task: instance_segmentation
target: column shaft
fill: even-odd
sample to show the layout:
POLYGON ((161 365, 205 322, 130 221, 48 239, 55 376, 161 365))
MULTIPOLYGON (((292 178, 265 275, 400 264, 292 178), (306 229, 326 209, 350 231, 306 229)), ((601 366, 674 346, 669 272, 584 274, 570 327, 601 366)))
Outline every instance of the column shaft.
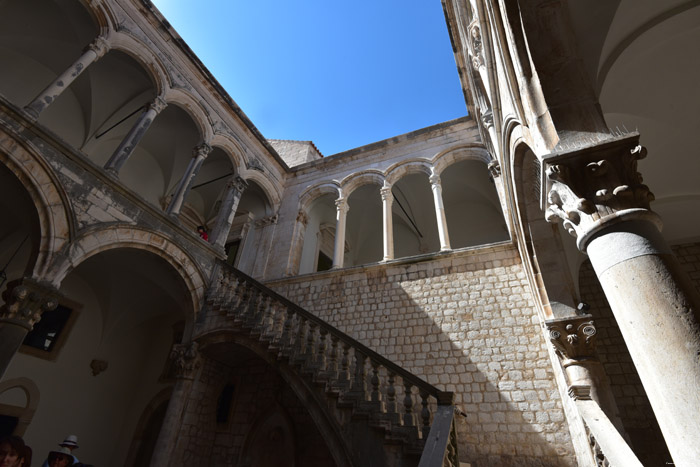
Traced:
POLYGON ((643 221, 629 221, 614 225, 598 233, 587 245, 587 250, 638 372, 674 461, 677 466, 694 466, 700 458, 700 421, 696 415, 700 413, 700 299, 655 225, 643 221))
POLYGON ((334 249, 333 268, 335 269, 343 267, 344 261, 345 237, 346 221, 347 213, 349 209, 346 199, 341 197, 336 200, 335 202, 337 209, 335 240, 334 249))
POLYGON ((25 110, 36 120, 42 112, 59 97, 86 68, 104 55, 109 49, 109 44, 105 38, 99 36, 86 48, 81 56, 66 70, 34 98, 32 102, 25 106, 25 110))
POLYGON ((166 211, 169 214, 175 216, 179 215, 183 204, 205 159, 212 148, 206 144, 202 144, 193 149, 194 156, 191 160, 184 174, 179 183, 175 193, 166 211))
POLYGON ((226 194, 219 210, 214 227, 209 241, 216 247, 223 250, 241 197, 243 192, 247 186, 247 182, 238 176, 234 176, 228 184, 226 194))
POLYGON ((308 221, 308 216, 304 210, 300 210, 297 216, 294 229, 288 263, 285 275, 289 276, 296 275, 299 271, 301 258, 303 247, 306 228, 308 221))
POLYGON ((450 244, 448 230, 443 202, 440 178, 437 174, 433 173, 429 178, 433 194, 439 236, 440 244, 440 251, 451 250, 450 244))
POLYGON ((158 97, 153 103, 149 104, 137 120, 108 161, 104 167, 112 175, 117 176, 120 170, 127 161, 136 146, 145 134, 148 129, 157 115, 165 108, 167 104, 162 98, 158 97))
POLYGON ((393 195, 391 190, 391 186, 386 185, 381 189, 381 193, 383 205, 383 240, 384 254, 383 261, 386 261, 394 259, 393 219, 392 215, 393 195))

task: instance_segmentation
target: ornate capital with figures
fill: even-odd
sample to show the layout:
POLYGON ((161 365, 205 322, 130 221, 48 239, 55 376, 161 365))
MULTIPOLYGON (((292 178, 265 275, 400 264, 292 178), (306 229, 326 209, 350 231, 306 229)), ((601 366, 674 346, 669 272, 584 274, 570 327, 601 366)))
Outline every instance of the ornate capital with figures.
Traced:
POLYGON ((646 156, 646 150, 638 144, 638 134, 613 139, 609 142, 546 157, 543 162, 546 168, 547 188, 547 205, 545 216, 548 222, 561 222, 568 233, 576 238, 578 248, 584 252, 588 241, 592 235, 613 222, 635 219, 647 219, 659 225, 658 217, 650 211, 650 203, 654 198, 648 187, 642 183, 642 176, 637 171, 637 161, 646 156))
POLYGON ((572 364, 576 364, 586 360, 595 359, 595 342, 597 331, 591 315, 586 314, 565 318, 549 320, 545 323, 547 328, 550 340, 554 346, 557 354, 562 360, 565 367, 572 364))
POLYGON ((110 45, 106 37, 101 35, 95 38, 93 42, 89 44, 86 48, 86 50, 91 50, 95 52, 98 58, 100 58, 106 54, 110 50, 110 45))
POLYGON ((8 283, 7 288, 3 294, 3 298, 5 303, 0 309, 0 322, 6 322, 18 325, 31 330, 35 323, 39 321, 43 312, 54 310, 58 305, 61 296, 58 291, 50 285, 42 284, 30 278, 24 278, 8 283))
POLYGON ((238 193, 240 195, 243 193, 248 186, 248 184, 244 179, 239 176, 236 175, 230 179, 228 186, 232 189, 235 189, 238 193))
POLYGON ((203 158, 207 156, 212 150, 213 148, 208 144, 203 142, 193 148, 193 157, 198 158, 196 157, 201 157, 203 158))
POLYGON ((188 344, 177 344, 173 345, 170 355, 170 362, 171 376, 180 379, 194 379, 195 374, 200 365, 200 355, 197 342, 192 342, 188 344))

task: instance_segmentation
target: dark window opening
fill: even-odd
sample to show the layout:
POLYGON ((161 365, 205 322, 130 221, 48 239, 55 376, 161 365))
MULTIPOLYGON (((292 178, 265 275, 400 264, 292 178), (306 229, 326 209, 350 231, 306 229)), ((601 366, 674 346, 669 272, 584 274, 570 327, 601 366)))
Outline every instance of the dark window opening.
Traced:
POLYGON ((322 252, 320 250, 319 253, 317 264, 317 271, 324 271, 329 270, 332 268, 333 264, 333 260, 322 252))
POLYGON ((62 305, 59 305, 55 310, 43 312, 41 319, 34 326, 31 332, 28 333, 24 340, 23 344, 50 353, 59 337, 70 317, 72 310, 62 305))
POLYGON ((227 255, 227 259, 226 263, 233 266, 234 265, 240 246, 242 240, 238 239, 225 245, 225 250, 227 255))
POLYGON ((234 388, 233 384, 227 384, 223 389, 221 393, 217 402, 216 417, 217 423, 222 424, 227 423, 229 420, 233 399, 234 388))

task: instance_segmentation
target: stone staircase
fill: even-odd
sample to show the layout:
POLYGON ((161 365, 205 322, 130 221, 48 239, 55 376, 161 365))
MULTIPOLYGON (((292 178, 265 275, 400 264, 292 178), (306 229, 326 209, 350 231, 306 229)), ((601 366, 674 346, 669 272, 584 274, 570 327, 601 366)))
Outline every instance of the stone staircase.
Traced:
POLYGON ((349 336, 234 268, 221 261, 217 284, 212 284, 207 298, 206 317, 198 324, 195 338, 210 332, 235 332, 255 341, 273 361, 287 365, 305 380, 332 415, 349 446, 349 452, 359 452, 359 447, 366 448, 367 436, 380 440, 385 460, 369 462, 364 458, 352 463, 359 465, 424 466, 458 465, 453 420, 453 393, 440 390, 383 357, 349 336), (430 439, 430 460, 424 454, 426 439, 430 439), (441 426, 431 433, 433 418, 441 420, 441 426))

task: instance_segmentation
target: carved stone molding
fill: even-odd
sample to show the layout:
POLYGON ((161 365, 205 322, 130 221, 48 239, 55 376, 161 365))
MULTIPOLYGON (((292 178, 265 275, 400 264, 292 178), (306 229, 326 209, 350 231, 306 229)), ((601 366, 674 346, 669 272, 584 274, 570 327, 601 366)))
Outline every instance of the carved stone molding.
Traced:
POLYGON ((571 364, 579 363, 583 360, 595 359, 595 343, 597 331, 591 315, 582 315, 568 318, 564 318, 546 321, 546 326, 549 333, 549 338, 555 348, 557 354, 563 361, 565 367, 571 364))
POLYGON ((381 189, 380 187, 380 192, 382 200, 385 201, 392 202, 393 200, 393 196, 391 187, 382 187, 381 189))
POLYGON ((200 365, 200 355, 197 342, 192 342, 188 344, 177 344, 173 345, 170 355, 170 375, 175 378, 182 379, 194 379, 195 374, 200 365))
POLYGON ((657 216, 650 211, 650 203, 654 198, 648 187, 642 183, 642 176, 637 171, 637 161, 646 156, 646 150, 638 144, 638 134, 615 139, 609 142, 565 153, 560 153, 545 157, 544 162, 546 167, 547 193, 545 218, 550 222, 561 222, 569 234, 577 238, 577 245, 581 251, 585 252, 586 244, 592 235, 613 222, 637 218, 643 218, 658 223, 657 216))
POLYGON ((155 100, 148 104, 148 108, 154 111, 158 114, 166 108, 168 104, 166 100, 163 97, 159 96, 155 98, 155 100))
POLYGON ((44 311, 51 311, 57 307, 61 296, 56 289, 48 285, 42 284, 30 278, 24 278, 9 282, 3 296, 5 303, 0 309, 0 322, 5 322, 15 324, 24 327, 28 330, 31 330, 34 324, 40 320, 41 316, 44 311))
POLYGON ((472 66, 477 70, 484 65, 483 52, 483 47, 481 33, 479 25, 475 23, 471 26, 470 41, 470 46, 472 54, 472 66))

